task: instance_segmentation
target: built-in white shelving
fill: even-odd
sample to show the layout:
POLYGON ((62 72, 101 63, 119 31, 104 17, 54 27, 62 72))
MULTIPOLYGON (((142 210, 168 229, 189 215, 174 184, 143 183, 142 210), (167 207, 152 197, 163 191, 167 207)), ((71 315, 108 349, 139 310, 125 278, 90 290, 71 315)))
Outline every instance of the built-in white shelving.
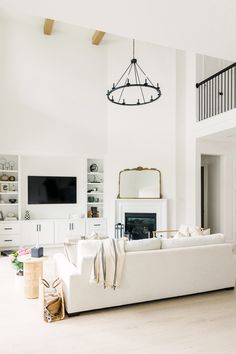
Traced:
POLYGON ((103 218, 103 197, 104 189, 103 191, 104 183, 104 164, 102 159, 96 159, 89 158, 87 161, 87 217, 98 217, 103 218))
POLYGON ((14 155, 2 154, 0 157, 0 216, 4 219, 7 217, 15 217, 19 220, 20 210, 20 202, 19 198, 20 194, 19 192, 20 180, 20 161, 18 155, 14 155), (14 198, 15 202, 10 202, 13 200, 14 198))

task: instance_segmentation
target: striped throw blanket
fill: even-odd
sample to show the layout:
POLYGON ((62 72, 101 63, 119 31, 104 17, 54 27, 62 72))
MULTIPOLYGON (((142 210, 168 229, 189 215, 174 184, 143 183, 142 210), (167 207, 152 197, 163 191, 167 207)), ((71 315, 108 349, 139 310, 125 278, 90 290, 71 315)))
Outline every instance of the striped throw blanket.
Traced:
POLYGON ((124 261, 125 257, 124 246, 124 240, 120 239, 119 240, 108 238, 101 241, 101 244, 96 255, 94 259, 93 267, 91 277, 91 281, 104 286, 104 288, 110 288, 115 289, 120 286, 124 261))

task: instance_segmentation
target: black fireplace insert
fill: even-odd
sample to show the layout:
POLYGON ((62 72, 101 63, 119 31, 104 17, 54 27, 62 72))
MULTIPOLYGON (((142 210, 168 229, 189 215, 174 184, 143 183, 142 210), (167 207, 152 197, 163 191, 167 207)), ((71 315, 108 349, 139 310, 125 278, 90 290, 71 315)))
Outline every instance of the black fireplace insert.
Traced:
POLYGON ((156 214, 154 213, 125 213, 125 234, 128 234, 129 238, 130 239, 134 240, 148 238, 153 236, 152 232, 156 230, 156 214))

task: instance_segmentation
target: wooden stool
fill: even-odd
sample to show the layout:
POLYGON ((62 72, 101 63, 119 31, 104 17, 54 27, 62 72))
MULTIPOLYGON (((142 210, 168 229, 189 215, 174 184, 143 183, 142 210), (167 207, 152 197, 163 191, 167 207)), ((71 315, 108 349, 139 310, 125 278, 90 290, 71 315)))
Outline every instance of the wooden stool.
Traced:
POLYGON ((39 258, 32 258, 23 261, 24 265, 24 293, 25 297, 31 299, 40 297, 39 296, 39 279, 43 277, 43 261, 44 261, 46 257, 43 257, 39 258))

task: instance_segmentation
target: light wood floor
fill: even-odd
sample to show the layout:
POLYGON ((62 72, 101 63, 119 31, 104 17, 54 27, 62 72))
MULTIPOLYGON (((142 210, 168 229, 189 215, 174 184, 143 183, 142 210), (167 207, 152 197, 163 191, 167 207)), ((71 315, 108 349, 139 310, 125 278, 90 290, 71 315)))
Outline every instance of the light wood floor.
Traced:
POLYGON ((236 353, 236 295, 234 291, 223 291, 168 300, 158 301, 150 303, 88 313, 56 323, 45 324, 40 317, 40 312, 38 300, 24 300, 18 277, 14 273, 7 258, 0 256, 0 354, 52 354, 56 353, 75 354, 132 354, 136 353, 145 354, 171 354, 198 353, 211 354, 236 353))

